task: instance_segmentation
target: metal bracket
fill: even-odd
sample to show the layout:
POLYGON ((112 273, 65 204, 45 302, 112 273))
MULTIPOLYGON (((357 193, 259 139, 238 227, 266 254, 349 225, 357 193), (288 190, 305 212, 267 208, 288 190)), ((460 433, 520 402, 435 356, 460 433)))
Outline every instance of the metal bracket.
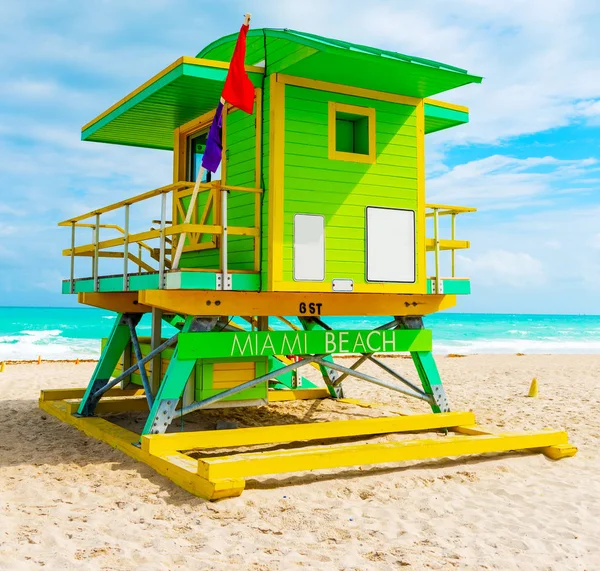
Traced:
POLYGON ((85 403, 84 407, 81 414, 77 413, 77 412, 72 415, 78 418, 94 416, 94 412, 97 404, 100 398, 95 398, 92 396, 110 380, 106 379, 97 378, 94 382, 90 391, 89 396, 85 403))
POLYGON ((444 283, 443 279, 439 278, 432 278, 432 293, 435 294, 443 294, 444 292, 444 283))
POLYGON ((216 274, 216 290, 232 290, 232 278, 231 274, 227 273, 226 275, 225 282, 223 279, 223 274, 216 274))
POLYGON ((450 412, 450 406, 448 398, 442 385, 433 385, 432 388, 435 404, 439 407, 441 412, 450 412))
POLYGON ((165 433, 168 427, 172 422, 177 404, 179 399, 167 399, 160 402, 157 412, 151 427, 150 434, 161 434, 165 433))

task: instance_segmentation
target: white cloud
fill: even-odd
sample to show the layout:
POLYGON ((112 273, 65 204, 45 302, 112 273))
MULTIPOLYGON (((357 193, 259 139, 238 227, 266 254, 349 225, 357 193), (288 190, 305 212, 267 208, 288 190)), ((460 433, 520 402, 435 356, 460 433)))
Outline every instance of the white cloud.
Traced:
POLYGON ((513 288, 528 288, 542 285, 547 281, 543 265, 541 261, 524 252, 513 252, 499 249, 487 251, 474 258, 470 258, 466 256, 459 256, 459 261, 472 278, 474 286, 480 285, 491 286, 507 285, 513 288))
POLYGON ((600 171, 597 160, 593 158, 574 160, 562 160, 552 157, 533 158, 521 159, 504 155, 493 155, 485 158, 458 165, 427 181, 427 200, 434 203, 453 203, 468 206, 475 206, 483 210, 500 209, 516 209, 528 204, 554 204, 557 199, 557 188, 562 193, 574 192, 583 193, 596 191, 599 185, 595 182, 590 182, 590 177, 600 171))

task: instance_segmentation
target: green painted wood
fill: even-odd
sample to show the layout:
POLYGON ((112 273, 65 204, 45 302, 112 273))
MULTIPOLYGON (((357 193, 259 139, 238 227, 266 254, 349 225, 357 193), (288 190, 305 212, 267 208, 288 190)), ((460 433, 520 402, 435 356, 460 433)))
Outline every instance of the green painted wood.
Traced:
POLYGON ((159 285, 159 278, 158 274, 141 274, 139 275, 130 275, 129 282, 130 286, 130 290, 135 291, 149 289, 158 289, 159 285))
MULTIPOLYGON (((267 48, 268 72, 284 72, 288 74, 402 94, 424 97, 470 83, 481 83, 481 77, 470 75, 463 69, 430 60, 342 41, 288 29, 249 29, 247 41, 247 62, 265 60, 265 43, 267 48), (296 44, 295 54, 289 44, 296 44)), ((226 61, 230 60, 238 33, 218 39, 202 50, 197 56, 226 61)))
MULTIPOLYGON (((443 294, 462 295, 468 295, 471 293, 471 289, 470 280, 466 279, 442 279, 443 287, 443 294)), ((432 295, 433 291, 433 280, 428 278, 427 283, 427 293, 432 295)))
POLYGON ((425 109, 425 132, 429 133, 468 123, 469 119, 469 114, 465 112, 450 109, 426 103, 424 107, 425 109))
POLYGON ((180 351, 179 340, 182 334, 186 334, 190 330, 194 318, 191 316, 187 316, 182 331, 179 335, 178 342, 170 359, 169 364, 163 378, 142 432, 142 435, 150 433, 154 422, 164 401, 171 401, 171 409, 174 410, 175 404, 181 397, 191 374, 193 373, 196 363, 196 359, 182 359, 179 355, 180 351))
POLYGON ((130 333, 129 326, 123 320, 123 314, 117 314, 106 344, 86 389, 78 410, 78 414, 86 414, 90 405, 91 398, 94 392, 103 386, 109 381, 124 350, 130 340, 130 333))
MULTIPOLYGON (((245 358, 237 359, 203 359, 198 362, 202 370, 201 377, 201 382, 196 382, 195 393, 195 400, 200 401, 220 393, 226 389, 215 389, 213 384, 214 364, 219 363, 255 362, 256 377, 263 376, 266 372, 266 358, 251 359, 245 358)), ((226 398, 222 401, 237 401, 259 399, 267 399, 268 384, 265 382, 251 388, 226 398)))
MULTIPOLYGON (((223 88, 227 70, 200 65, 182 63, 83 131, 81 140, 85 140, 173 150, 173 129, 215 108, 223 88)), ((262 74, 250 72, 249 77, 255 86, 261 86, 262 74)))
MULTIPOLYGON (((228 114, 226 121, 226 152, 225 159, 227 163, 225 183, 234 186, 255 188, 256 184, 256 106, 255 113, 251 115, 238 111, 228 114)), ((254 194, 233 191, 228 194, 228 226, 255 227, 254 212, 254 194)), ((228 268, 232 270, 254 270, 254 241, 253 237, 235 236, 228 236, 228 268)), ((181 255, 180 268, 220 268, 220 250, 212 249, 195 252, 188 252, 181 255)), ((197 209, 200 216, 204 208, 204 204, 197 209)))
MULTIPOLYGON (((325 283, 337 278, 350 278, 357 284, 366 284, 366 208, 370 206, 406 209, 416 211, 418 207, 418 186, 416 116, 415 107, 297 87, 287 86, 285 102, 285 157, 284 246, 283 263, 284 281, 293 281, 293 227, 295 214, 312 214, 325 216, 326 273, 325 283), (375 164, 369 164, 329 159, 328 142, 329 101, 375 108, 376 140, 377 159, 375 164), (310 123, 319 127, 301 137, 296 136, 310 123), (289 133, 293 140, 288 142, 289 133)), ((417 235, 417 250, 421 247, 423 236, 417 235)), ((426 269, 417 266, 417 276, 426 269)))
MULTIPOLYGON (((434 395, 433 387, 438 386, 443 387, 442 382, 433 354, 429 351, 420 351, 416 352, 410 352, 416 367, 424 392, 430 395, 434 395)), ((431 406, 433 413, 440 413, 441 411, 440 407, 436 404, 432 404, 431 406)))
POLYGON ((431 330, 409 331, 332 331, 316 330, 307 331, 241 332, 237 333, 221 332, 180 334, 178 344, 180 359, 248 357, 257 356, 359 353, 418 351, 431 351, 431 330))
POLYGON ((232 274, 232 289, 236 291, 260 291, 260 274, 256 274, 232 274))

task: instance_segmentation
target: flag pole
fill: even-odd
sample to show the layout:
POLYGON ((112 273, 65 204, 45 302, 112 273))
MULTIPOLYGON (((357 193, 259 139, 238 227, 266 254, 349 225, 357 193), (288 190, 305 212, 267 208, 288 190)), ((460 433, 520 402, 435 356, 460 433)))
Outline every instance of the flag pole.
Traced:
MULTIPOLYGON (((201 181, 206 169, 201 166, 198 173, 184 222, 184 224, 189 224, 195 207, 201 181)), ((175 255, 172 259, 171 270, 177 269, 179 264, 186 238, 186 232, 184 232, 179 235, 177 242, 177 247, 175 255)), ((244 17, 244 25, 249 26, 251 15, 250 13, 246 13, 244 17)), ((224 107, 225 101, 222 96, 219 101, 224 107)))

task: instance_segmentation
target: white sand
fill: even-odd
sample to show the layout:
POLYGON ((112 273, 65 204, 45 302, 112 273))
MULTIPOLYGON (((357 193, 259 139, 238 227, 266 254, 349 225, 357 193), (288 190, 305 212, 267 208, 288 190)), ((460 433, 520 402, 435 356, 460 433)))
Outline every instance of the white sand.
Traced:
MULTIPOLYGON (((600 569, 600 356, 476 356, 438 361, 454 410, 475 410, 480 423, 507 429, 566 428, 580 450, 576 457, 553 462, 540 455, 517 454, 457 460, 430 461, 401 466, 350 471, 345 477, 283 476, 251 481, 241 497, 210 503, 189 495, 147 467, 43 413, 36 407, 39 389, 84 386, 92 370, 93 364, 13 365, 0 374, 0 569, 174 569, 392 569, 403 567, 445 569, 600 569), (537 399, 524 398, 533 376, 539 379, 540 393, 537 399)), ((370 385, 347 381, 347 396, 364 398, 415 411, 427 408, 370 385)), ((330 414, 328 403, 302 413, 308 419, 320 419, 330 414)), ((389 362, 414 379, 411 361, 394 359, 389 362)))

